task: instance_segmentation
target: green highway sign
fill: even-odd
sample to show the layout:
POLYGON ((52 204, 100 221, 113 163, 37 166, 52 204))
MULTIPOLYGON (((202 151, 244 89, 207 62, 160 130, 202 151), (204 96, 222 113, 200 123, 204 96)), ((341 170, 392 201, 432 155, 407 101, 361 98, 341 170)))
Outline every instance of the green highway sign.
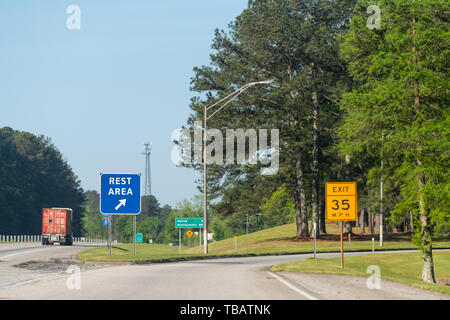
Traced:
POLYGON ((175 221, 176 228, 204 228, 204 218, 176 218, 175 221))
POLYGON ((136 236, 136 242, 142 243, 143 241, 143 234, 141 233, 137 233, 136 236))

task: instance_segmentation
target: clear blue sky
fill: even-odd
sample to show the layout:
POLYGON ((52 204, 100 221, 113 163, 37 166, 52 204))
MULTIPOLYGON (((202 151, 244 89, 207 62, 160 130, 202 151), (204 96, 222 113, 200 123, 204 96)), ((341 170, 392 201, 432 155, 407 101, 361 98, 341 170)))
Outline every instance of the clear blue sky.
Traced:
POLYGON ((172 205, 185 198, 190 198, 198 193, 195 182, 201 175, 190 169, 176 167, 171 161, 171 133, 185 123, 190 113, 189 105, 192 94, 188 89, 194 66, 209 64, 209 56, 215 28, 224 29, 247 7, 247 0, 179 0, 173 1, 151 0, 75 0, 71 1, 53 0, 0 0, 0 128, 5 126, 50 137, 79 178, 85 190, 100 189, 100 172, 144 172, 143 141, 151 140, 152 192, 162 204, 172 205), (66 27, 67 7, 73 4, 81 8, 81 30, 70 30, 66 27))

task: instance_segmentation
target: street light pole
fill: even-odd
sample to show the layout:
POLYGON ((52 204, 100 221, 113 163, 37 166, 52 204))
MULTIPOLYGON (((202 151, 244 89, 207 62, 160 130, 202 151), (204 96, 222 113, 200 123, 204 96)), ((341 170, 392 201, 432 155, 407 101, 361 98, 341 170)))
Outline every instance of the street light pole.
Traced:
POLYGON ((252 82, 247 84, 236 90, 232 93, 221 99, 212 105, 208 107, 205 104, 204 111, 204 122, 203 145, 203 164, 204 162, 203 171, 203 191, 204 195, 203 199, 204 219, 204 254, 208 254, 208 248, 207 207, 207 154, 206 150, 207 130, 207 119, 210 118, 227 105, 235 98, 249 88, 255 85, 262 84, 270 84, 275 80, 264 80, 266 81, 252 82), (220 108, 215 111, 208 117, 207 112, 210 109, 223 102, 228 99, 220 108))

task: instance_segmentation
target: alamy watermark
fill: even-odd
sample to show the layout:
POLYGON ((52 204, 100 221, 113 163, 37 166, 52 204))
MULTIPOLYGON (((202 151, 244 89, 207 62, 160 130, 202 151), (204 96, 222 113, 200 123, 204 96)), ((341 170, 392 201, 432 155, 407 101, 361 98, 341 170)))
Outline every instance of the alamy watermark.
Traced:
POLYGON ((381 288, 381 270, 379 266, 375 265, 371 265, 367 268, 366 273, 371 274, 368 278, 366 284, 368 289, 373 290, 373 289, 380 290, 381 288))
POLYGON ((67 268, 66 273, 71 274, 68 278, 66 282, 66 285, 69 290, 79 290, 81 287, 81 275, 80 268, 76 265, 71 265, 67 268))
MULTIPOLYGON (((259 163, 268 167, 262 167, 260 173, 263 175, 273 175, 278 172, 279 164, 279 129, 270 129, 270 147, 268 144, 268 129, 259 129, 258 132, 254 129, 226 129, 225 138, 225 143, 221 130, 211 128, 206 130, 206 163, 222 165, 245 164, 253 165, 259 163), (248 153, 246 153, 246 146, 248 146, 248 153), (225 146, 225 158, 224 155, 224 144, 225 146)), ((171 157, 174 164, 183 164, 187 165, 203 163, 203 131, 201 121, 194 121, 193 139, 190 131, 186 129, 178 129, 173 132, 171 139, 179 143, 173 147, 171 157)))
POLYGON ((77 30, 81 29, 81 11, 79 6, 75 5, 69 5, 66 10, 66 13, 71 15, 67 18, 66 23, 66 25, 67 29, 72 30, 77 30))
POLYGON ((367 22, 367 26, 370 30, 375 29, 380 29, 381 27, 381 10, 379 6, 377 5, 370 5, 367 9, 367 14, 371 14, 372 15, 368 17, 367 22))

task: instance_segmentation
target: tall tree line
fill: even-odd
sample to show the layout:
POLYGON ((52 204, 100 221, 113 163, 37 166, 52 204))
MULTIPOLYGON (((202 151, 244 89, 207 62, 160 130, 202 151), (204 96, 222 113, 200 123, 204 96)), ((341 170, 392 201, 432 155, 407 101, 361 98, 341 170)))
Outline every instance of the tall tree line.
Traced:
MULTIPOLYGON (((221 130, 243 128, 280 129, 280 167, 276 175, 262 177, 259 164, 209 165, 208 170, 208 191, 214 215, 229 222, 240 221, 245 214, 259 212, 283 212, 283 218, 290 210, 277 210, 273 205, 284 206, 293 203, 298 237, 309 237, 308 220, 319 223, 321 234, 326 233, 324 214, 324 181, 354 181, 358 182, 359 206, 381 213, 381 205, 388 217, 386 221, 393 224, 409 219, 415 230, 413 239, 423 253, 423 281, 433 281, 432 238, 448 230, 449 213, 448 150, 449 135, 448 98, 448 3, 440 0, 409 1, 399 0, 368 1, 364 0, 250 0, 248 7, 230 24, 228 32, 216 30, 213 42, 210 66, 195 67, 190 89, 199 94, 191 100, 192 113, 187 122, 187 127, 194 130, 194 121, 203 121, 203 106, 209 106, 246 83, 270 79, 276 80, 270 87, 255 87, 234 99, 232 103, 208 120, 208 127, 221 130), (375 3, 381 10, 381 28, 369 27, 367 8, 375 3), (386 197, 380 202, 378 186, 382 178, 385 186, 386 197)), ((203 171, 202 165, 192 165, 196 170, 203 171)))
MULTIPOLYGON (((137 216, 136 223, 137 228, 135 232, 143 234, 143 241, 147 243, 150 239, 154 242, 164 242, 165 238, 163 231, 167 222, 172 209, 168 204, 161 207, 155 196, 151 195, 146 195, 141 197, 141 213, 137 216)), ((82 219, 82 225, 85 237, 101 237, 108 240, 109 233, 109 229, 102 223, 103 217, 100 212, 99 207, 100 194, 94 190, 90 190, 85 193, 86 201, 83 208, 82 219)), ((112 233, 113 239, 122 242, 133 242, 133 216, 121 215, 113 215, 113 220, 112 233)))
MULTIPOLYGON (((270 88, 258 87, 235 99, 233 103, 208 121, 210 127, 219 129, 234 128, 280 129, 280 169, 277 175, 264 177, 259 174, 260 166, 223 166, 211 165, 208 174, 209 188, 212 198, 220 197, 222 201, 212 206, 220 216, 235 215, 240 219, 246 214, 258 211, 270 195, 278 190, 285 189, 293 199, 298 237, 309 237, 308 216, 312 216, 313 221, 320 224, 321 232, 326 233, 325 226, 323 196, 320 186, 325 179, 339 174, 338 170, 331 170, 327 164, 341 161, 336 153, 329 150, 334 147, 335 136, 341 119, 341 113, 337 102, 341 92, 349 86, 350 81, 338 52, 338 37, 347 27, 353 2, 348 0, 334 1, 271 1, 257 0, 249 2, 249 7, 230 24, 228 33, 217 30, 212 45, 216 52, 211 55, 211 66, 196 67, 191 90, 203 94, 206 98, 195 97, 190 105, 195 114, 187 121, 192 129, 194 121, 203 119, 203 106, 211 104, 246 83, 274 78, 275 82, 270 88)), ((331 169, 341 169, 338 165, 331 169)))
POLYGON ((423 266, 422 279, 427 282, 435 282, 433 269, 432 238, 447 230, 450 217, 449 202, 449 99, 449 48, 449 5, 447 1, 431 0, 417 1, 383 0, 376 3, 382 10, 382 23, 379 29, 367 29, 365 11, 371 1, 359 1, 354 13, 350 29, 342 40, 342 55, 354 80, 352 90, 344 94, 341 101, 345 116, 345 122, 341 129, 341 149, 360 157, 369 154, 377 158, 376 165, 368 171, 373 175, 388 181, 393 192, 392 220, 410 215, 414 225, 414 241, 422 251, 423 266))
POLYGON ((0 128, 0 234, 40 234, 42 229, 42 208, 51 207, 73 208, 73 223, 72 228, 74 235, 81 235, 80 220, 81 207, 84 200, 83 192, 78 179, 67 162, 62 155, 52 143, 50 139, 41 135, 37 136, 27 132, 13 130, 8 127, 0 128))

